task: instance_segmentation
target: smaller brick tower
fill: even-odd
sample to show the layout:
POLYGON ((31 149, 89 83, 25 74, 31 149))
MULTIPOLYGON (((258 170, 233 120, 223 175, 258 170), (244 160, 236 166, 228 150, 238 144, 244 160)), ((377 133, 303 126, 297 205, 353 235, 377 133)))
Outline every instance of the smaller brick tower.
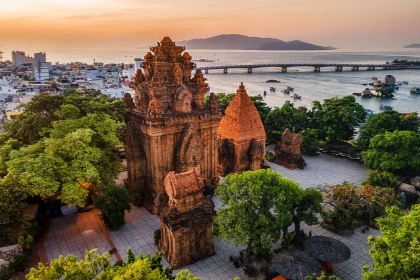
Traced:
POLYGON ((242 82, 233 99, 226 109, 225 114, 220 123, 218 130, 218 175, 225 176, 230 173, 238 173, 245 170, 256 170, 266 165, 265 156, 265 148, 266 134, 259 114, 253 102, 248 95, 242 82))
POLYGON ((211 256, 215 254, 212 239, 212 221, 213 217, 216 213, 214 209, 214 204, 211 197, 204 197, 203 193, 204 187, 204 180, 200 177, 198 168, 194 167, 189 171, 182 173, 169 172, 164 181, 166 193, 160 193, 155 202, 160 223, 161 239, 159 242, 159 248, 170 265, 175 268, 179 268, 211 256))

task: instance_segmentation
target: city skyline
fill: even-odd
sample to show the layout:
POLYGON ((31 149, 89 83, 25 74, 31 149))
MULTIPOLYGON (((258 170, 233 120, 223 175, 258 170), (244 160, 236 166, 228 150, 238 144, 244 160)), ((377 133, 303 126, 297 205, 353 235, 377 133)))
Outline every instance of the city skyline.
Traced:
POLYGON ((206 5, 198 1, 185 0, 174 3, 166 0, 147 1, 135 0, 118 1, 114 0, 76 0, 70 1, 40 0, 35 3, 30 0, 20 0, 10 1, 0 0, 2 5, 2 16, 0 20, 0 51, 4 52, 7 59, 11 50, 21 50, 32 56, 33 52, 72 48, 79 49, 134 49, 154 44, 165 36, 170 36, 175 42, 197 38, 206 38, 222 34, 240 34, 259 37, 271 37, 286 41, 299 40, 318 45, 336 47, 340 49, 399 49, 406 45, 420 42, 420 19, 417 15, 420 11, 420 0, 405 0, 403 5, 396 5, 395 1, 385 0, 371 0, 367 1, 353 0, 336 1, 332 0, 279 0, 245 1, 233 0, 228 3, 219 0, 215 0, 206 5))

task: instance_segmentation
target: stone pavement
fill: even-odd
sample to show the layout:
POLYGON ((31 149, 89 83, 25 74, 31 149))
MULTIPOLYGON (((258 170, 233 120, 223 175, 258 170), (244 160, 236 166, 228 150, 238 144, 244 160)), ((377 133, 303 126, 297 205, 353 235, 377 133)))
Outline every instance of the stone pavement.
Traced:
MULTIPOLYGON (((131 247, 135 254, 154 254, 157 250, 153 237, 154 230, 159 229, 158 217, 150 214, 146 209, 133 206, 132 212, 126 214, 126 223, 119 231, 107 231, 95 212, 77 213, 51 220, 51 224, 44 243, 48 258, 56 258, 61 254, 65 255, 71 253, 79 257, 83 256, 86 249, 98 248, 101 253, 116 248, 116 253, 112 255, 114 262, 118 257, 118 253, 125 261, 127 248, 131 247)), ((366 171, 361 163, 329 155, 322 154, 314 157, 304 157, 308 165, 304 170, 290 170, 269 162, 272 168, 280 172, 285 176, 301 183, 301 187, 308 187, 326 183, 337 184, 346 181, 360 184, 366 177, 366 171)), ((362 233, 360 228, 355 230, 354 234, 350 236, 339 236, 328 231, 319 226, 310 227, 303 224, 302 228, 307 234, 310 230, 313 236, 317 235, 330 236, 342 241, 350 247, 352 255, 348 261, 335 265, 335 274, 346 280, 361 279, 361 266, 365 264, 371 264, 372 261, 368 253, 369 247, 366 240, 369 235, 378 236, 381 232, 371 229, 366 233, 362 233)), ((244 247, 238 247, 214 238, 216 255, 183 268, 189 270, 201 279, 218 279, 227 280, 236 278, 247 279, 242 269, 237 269, 229 260, 229 256, 237 253, 244 247)), ((220 207, 220 203, 215 196, 216 209, 220 207)))

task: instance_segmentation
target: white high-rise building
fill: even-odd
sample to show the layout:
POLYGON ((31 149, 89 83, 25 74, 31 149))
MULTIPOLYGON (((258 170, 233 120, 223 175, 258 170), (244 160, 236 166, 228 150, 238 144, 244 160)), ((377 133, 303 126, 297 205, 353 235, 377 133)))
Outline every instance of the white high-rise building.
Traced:
POLYGON ((18 66, 24 64, 25 58, 26 58, 25 53, 26 52, 20 51, 12 51, 12 61, 13 65, 18 66))
POLYGON ((35 53, 34 55, 34 59, 35 65, 33 66, 38 66, 38 63, 42 63, 41 64, 46 62, 46 53, 44 52, 38 52, 40 53, 35 53))

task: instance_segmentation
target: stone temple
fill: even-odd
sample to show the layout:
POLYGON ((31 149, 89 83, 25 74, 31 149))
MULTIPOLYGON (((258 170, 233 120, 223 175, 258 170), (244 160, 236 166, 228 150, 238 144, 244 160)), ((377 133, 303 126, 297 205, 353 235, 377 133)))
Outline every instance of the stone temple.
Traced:
POLYGON ((216 254, 212 240, 212 221, 215 214, 214 205, 212 198, 203 196, 204 187, 204 183, 199 173, 198 168, 194 168, 188 172, 180 173, 170 172, 166 177, 164 182, 166 193, 160 193, 156 200, 157 214, 160 222, 161 238, 159 242, 159 248, 170 265, 175 268, 179 268, 216 254))
POLYGON ((219 142, 218 153, 218 175, 225 176, 230 173, 238 173, 247 170, 257 170, 266 166, 265 153, 266 132, 258 112, 253 102, 248 95, 243 84, 241 83, 234 97, 226 109, 225 114, 220 123, 218 130, 218 138, 219 142))
POLYGON ((144 205, 150 212, 155 213, 154 201, 158 194, 165 192, 164 185, 164 180, 169 172, 183 173, 197 167, 205 187, 213 187, 218 180, 217 171, 217 156, 218 150, 217 130, 222 117, 216 97, 211 93, 208 103, 204 104, 203 99, 209 88, 201 71, 197 70, 192 74, 194 65, 188 52, 184 52, 184 47, 176 45, 169 37, 165 37, 145 55, 142 65, 143 71, 138 70, 132 86, 135 91, 135 100, 126 95, 124 101, 130 110, 125 116, 126 128, 126 150, 129 192, 136 195, 137 199, 136 204, 144 205))

